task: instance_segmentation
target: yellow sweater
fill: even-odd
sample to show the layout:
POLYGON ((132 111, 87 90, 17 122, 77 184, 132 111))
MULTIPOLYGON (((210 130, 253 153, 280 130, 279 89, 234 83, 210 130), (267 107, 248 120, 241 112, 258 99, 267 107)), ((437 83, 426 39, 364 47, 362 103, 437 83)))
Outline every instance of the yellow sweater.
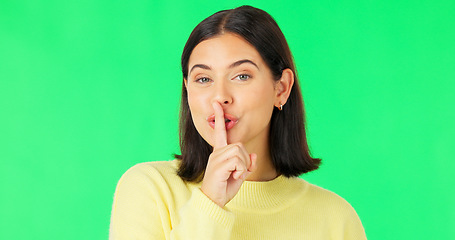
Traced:
POLYGON ((110 235, 110 240, 153 239, 180 239, 203 240, 214 239, 218 240, 231 239, 305 239, 318 240, 329 239, 333 240, 344 239, 366 239, 365 233, 361 223, 355 211, 350 204, 336 194, 311 184, 299 178, 288 178, 280 176, 269 182, 255 182, 245 181, 236 196, 223 208, 219 207, 201 192, 199 184, 183 182, 176 174, 178 166, 178 160, 173 161, 151 162, 138 164, 127 171, 121 178, 118 183, 115 194, 111 218, 110 235))

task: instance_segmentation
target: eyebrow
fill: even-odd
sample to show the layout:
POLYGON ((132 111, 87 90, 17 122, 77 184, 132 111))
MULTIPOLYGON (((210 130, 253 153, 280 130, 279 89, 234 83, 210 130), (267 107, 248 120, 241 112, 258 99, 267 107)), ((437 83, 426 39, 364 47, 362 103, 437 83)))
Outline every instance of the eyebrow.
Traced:
MULTIPOLYGON (((257 68, 259 69, 258 65, 252 61, 247 59, 244 59, 237 61, 231 64, 228 68, 233 68, 241 65, 245 63, 249 63, 253 65, 257 68)), ((191 74, 192 70, 196 68, 199 68, 207 70, 211 70, 211 69, 208 65, 202 64, 196 64, 190 69, 189 74, 191 74)))

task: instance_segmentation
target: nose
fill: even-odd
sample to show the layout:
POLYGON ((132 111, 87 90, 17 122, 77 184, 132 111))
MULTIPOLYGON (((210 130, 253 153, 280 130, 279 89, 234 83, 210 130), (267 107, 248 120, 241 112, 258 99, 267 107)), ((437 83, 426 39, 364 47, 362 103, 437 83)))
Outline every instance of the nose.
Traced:
POLYGON ((228 84, 223 81, 218 81, 214 84, 215 86, 213 100, 214 101, 216 101, 223 105, 227 105, 232 103, 233 99, 231 94, 227 85, 228 84))

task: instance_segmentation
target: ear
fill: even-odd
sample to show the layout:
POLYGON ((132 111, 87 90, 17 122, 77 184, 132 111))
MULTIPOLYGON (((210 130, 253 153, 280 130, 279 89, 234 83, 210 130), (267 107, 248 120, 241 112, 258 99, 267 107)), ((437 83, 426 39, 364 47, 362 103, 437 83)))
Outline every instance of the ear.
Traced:
POLYGON ((274 104, 278 109, 281 105, 285 105, 290 94, 292 87, 294 83, 294 74, 291 69, 288 68, 283 70, 282 75, 279 81, 276 82, 275 91, 276 95, 274 104))
POLYGON ((187 87, 187 80, 188 79, 184 78, 183 79, 185 86, 186 89, 187 87))

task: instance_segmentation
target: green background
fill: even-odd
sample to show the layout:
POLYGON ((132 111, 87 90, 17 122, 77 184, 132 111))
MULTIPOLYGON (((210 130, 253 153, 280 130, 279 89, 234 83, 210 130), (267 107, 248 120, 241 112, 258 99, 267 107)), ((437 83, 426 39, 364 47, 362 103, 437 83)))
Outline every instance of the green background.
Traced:
POLYGON ((310 146, 314 156, 324 159, 320 170, 303 176, 307 180, 337 193, 352 204, 360 216, 369 239, 455 239, 454 149, 455 31, 455 2, 451 0, 429 1, 217 1, 213 3, 202 1, 115 1, 72 0, 66 1, 0 0, 0 239, 107 239, 111 206, 116 182, 128 168, 139 162, 172 159, 171 153, 178 153, 178 108, 181 84, 180 55, 187 38, 197 23, 218 10, 249 4, 266 10, 277 20, 288 40, 296 61, 306 105, 310 146))

